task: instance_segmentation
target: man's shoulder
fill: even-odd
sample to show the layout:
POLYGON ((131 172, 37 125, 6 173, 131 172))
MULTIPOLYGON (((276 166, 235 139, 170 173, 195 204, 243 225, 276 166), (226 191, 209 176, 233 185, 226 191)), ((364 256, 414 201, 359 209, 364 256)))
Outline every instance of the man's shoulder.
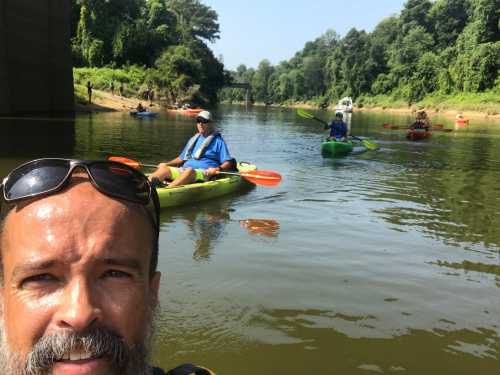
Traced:
POLYGON ((190 364, 184 364, 173 369, 165 373, 161 368, 153 368, 152 375, 216 375, 212 372, 204 368, 190 364))

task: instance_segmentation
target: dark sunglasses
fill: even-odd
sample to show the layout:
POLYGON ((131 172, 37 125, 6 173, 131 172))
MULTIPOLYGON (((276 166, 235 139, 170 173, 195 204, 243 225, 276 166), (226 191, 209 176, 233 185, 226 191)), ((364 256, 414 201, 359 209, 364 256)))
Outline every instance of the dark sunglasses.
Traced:
POLYGON ((197 119, 196 119, 198 123, 207 124, 211 121, 205 119, 201 117, 197 117, 197 119))
POLYGON ((93 186, 103 194, 116 198, 148 206, 153 200, 154 209, 153 220, 156 232, 159 233, 159 200, 155 189, 144 174, 124 164, 111 161, 98 161, 48 158, 34 160, 21 165, 9 173, 2 183, 3 196, 4 202, 11 203, 39 196, 52 194, 62 190, 69 180, 75 168, 80 167, 85 169, 93 186))

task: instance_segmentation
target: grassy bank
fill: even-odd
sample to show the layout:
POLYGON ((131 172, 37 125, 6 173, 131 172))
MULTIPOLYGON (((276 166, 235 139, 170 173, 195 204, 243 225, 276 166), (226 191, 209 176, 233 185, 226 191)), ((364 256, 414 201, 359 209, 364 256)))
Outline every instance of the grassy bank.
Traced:
MULTIPOLYGON (((478 112, 489 115, 496 115, 500 114, 500 93, 495 91, 474 94, 464 93, 449 95, 442 95, 436 94, 428 96, 421 101, 412 104, 413 107, 432 110, 439 112, 447 111, 478 112)), ((408 104, 406 101, 389 96, 363 96, 358 99, 357 103, 359 107, 376 108, 390 108, 399 109, 408 108, 408 104)))
POLYGON ((114 89, 115 93, 119 93, 121 82, 124 86, 124 97, 140 97, 147 91, 149 79, 150 70, 136 66, 131 66, 120 69, 106 68, 74 68, 73 70, 75 89, 75 94, 78 98, 82 93, 82 87, 84 97, 86 97, 86 85, 89 80, 92 84, 94 89, 111 92, 111 85, 114 81, 114 89))

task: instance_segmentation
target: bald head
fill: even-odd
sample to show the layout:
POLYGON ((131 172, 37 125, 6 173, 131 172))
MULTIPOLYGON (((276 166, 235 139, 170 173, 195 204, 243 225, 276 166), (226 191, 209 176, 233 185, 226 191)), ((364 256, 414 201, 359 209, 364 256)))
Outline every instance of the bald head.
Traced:
POLYGON ((157 305, 160 274, 156 271, 157 237, 144 206, 112 198, 99 192, 88 179, 72 178, 68 187, 55 194, 18 202, 5 219, 1 243, 3 283, 0 288, 0 367, 8 374, 28 373, 26 369, 37 369, 31 374, 144 374, 149 373, 147 361, 153 311, 157 305), (95 344, 85 346, 84 342, 95 344))
MULTIPOLYGON (((141 242, 136 244, 142 252, 149 254, 149 273, 153 274, 156 269, 157 261, 157 239, 151 224, 151 220, 146 210, 142 205, 111 198, 101 193, 83 176, 73 177, 68 188, 56 194, 25 201, 18 203, 7 215, 1 224, 2 228, 0 232, 0 255, 3 263, 6 253, 12 249, 19 251, 29 251, 28 245, 50 248, 54 246, 71 251, 79 248, 90 250, 101 240, 101 245, 109 246, 114 243, 133 244, 141 237, 141 242), (32 243, 33 235, 38 239, 37 244, 32 243)), ((0 267, 0 273, 3 278, 3 267, 0 267)))

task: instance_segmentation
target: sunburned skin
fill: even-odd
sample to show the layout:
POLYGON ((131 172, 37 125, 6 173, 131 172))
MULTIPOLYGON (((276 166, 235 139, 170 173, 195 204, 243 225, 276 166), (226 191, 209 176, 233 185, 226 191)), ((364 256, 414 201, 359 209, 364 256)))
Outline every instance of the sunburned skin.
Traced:
MULTIPOLYGON (((79 333, 94 327, 103 327, 117 334, 131 348, 143 342, 147 324, 151 318, 149 314, 156 304, 160 276, 157 272, 151 278, 149 267, 151 252, 150 248, 152 231, 141 208, 107 197, 99 192, 88 182, 75 181, 69 188, 61 193, 28 202, 10 213, 6 219, 2 247, 4 278, 4 286, 1 290, 3 305, 4 330, 10 350, 25 359, 40 338, 58 333, 72 332, 79 333)), ((52 375, 103 375, 108 373, 110 364, 106 358, 93 358, 89 353, 77 348, 57 361, 52 368, 52 375)))

